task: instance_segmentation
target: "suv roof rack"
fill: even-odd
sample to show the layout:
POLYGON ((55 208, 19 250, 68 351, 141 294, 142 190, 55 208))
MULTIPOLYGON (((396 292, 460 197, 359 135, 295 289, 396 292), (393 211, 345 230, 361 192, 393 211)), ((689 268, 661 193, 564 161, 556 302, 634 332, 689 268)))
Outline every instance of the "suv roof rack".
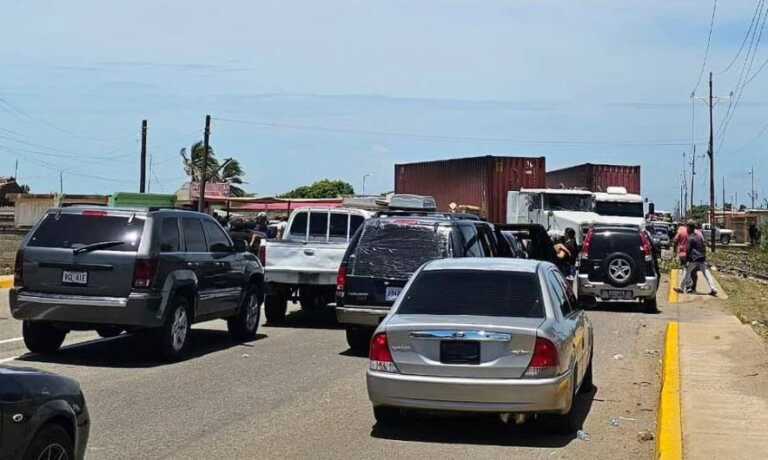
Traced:
POLYGON ((375 213, 373 217, 400 217, 404 216, 425 217, 443 218, 453 220, 464 220, 481 221, 482 219, 478 216, 473 214, 457 213, 452 213, 429 211, 401 210, 383 210, 375 213))

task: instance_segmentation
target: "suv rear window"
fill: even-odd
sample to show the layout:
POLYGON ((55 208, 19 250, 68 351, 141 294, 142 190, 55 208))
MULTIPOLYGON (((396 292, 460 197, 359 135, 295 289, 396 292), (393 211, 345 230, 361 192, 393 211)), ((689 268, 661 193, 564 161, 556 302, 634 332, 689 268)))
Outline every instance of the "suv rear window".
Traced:
POLYGON ((601 259, 615 252, 624 252, 632 256, 639 254, 641 250, 642 244, 638 231, 622 230, 602 230, 594 233, 589 255, 591 259, 601 259))
POLYGON ((424 263, 434 259, 443 258, 448 256, 449 229, 445 227, 437 227, 433 224, 426 225, 415 222, 385 222, 377 221, 366 226, 361 237, 355 253, 355 259, 352 269, 353 276, 395 279, 406 279, 424 263))
POLYGON ((495 272, 475 270, 430 270, 421 272, 404 295, 396 314, 462 315, 516 317, 543 318, 544 314, 538 277, 535 273, 505 272, 495 272))
POLYGON ((103 215, 103 212, 96 212, 92 215, 62 213, 58 215, 49 213, 44 219, 28 243, 29 247, 60 248, 72 249, 91 244, 109 241, 123 241, 124 244, 110 247, 105 250, 125 252, 136 252, 144 229, 144 219, 127 216, 113 216, 103 215))

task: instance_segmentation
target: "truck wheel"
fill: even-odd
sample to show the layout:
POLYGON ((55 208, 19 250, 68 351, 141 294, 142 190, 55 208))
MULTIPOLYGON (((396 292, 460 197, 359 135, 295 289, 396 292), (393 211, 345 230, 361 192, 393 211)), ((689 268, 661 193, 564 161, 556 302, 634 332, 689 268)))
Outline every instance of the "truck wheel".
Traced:
POLYGON ((720 239, 720 241, 722 244, 726 244, 726 245, 730 243, 730 239, 731 239, 730 235, 722 235, 720 239))
POLYGON ((190 341, 191 331, 191 319, 188 301, 184 297, 179 297, 169 302, 169 307, 164 324, 155 332, 158 346, 162 358, 167 361, 177 361, 183 357, 188 347, 190 341))
POLYGON ((370 342, 372 336, 373 330, 369 328, 355 327, 348 327, 346 330, 346 336, 347 342, 351 350, 357 353, 364 354, 368 354, 370 342))
POLYGON ((53 459, 74 459, 74 448, 73 441, 65 429, 56 423, 51 423, 43 426, 33 439, 23 457, 26 460, 53 459))
POLYGON ((320 290, 312 288, 300 288, 299 297, 302 309, 306 311, 315 311, 324 308, 327 304, 320 290))
POLYGON ((268 323, 273 324, 279 324, 285 322, 287 309, 287 298, 281 293, 277 292, 266 296, 265 301, 265 315, 268 323))
POLYGON ((61 346, 66 335, 66 331, 54 327, 47 322, 23 321, 22 330, 23 328, 23 337, 25 344, 30 351, 37 353, 52 353, 57 351, 61 346))
POLYGON ((260 303, 259 289, 255 287, 250 287, 238 311, 237 315, 227 320, 228 330, 231 335, 235 340, 242 341, 247 341, 255 339, 260 320, 261 307, 260 303))

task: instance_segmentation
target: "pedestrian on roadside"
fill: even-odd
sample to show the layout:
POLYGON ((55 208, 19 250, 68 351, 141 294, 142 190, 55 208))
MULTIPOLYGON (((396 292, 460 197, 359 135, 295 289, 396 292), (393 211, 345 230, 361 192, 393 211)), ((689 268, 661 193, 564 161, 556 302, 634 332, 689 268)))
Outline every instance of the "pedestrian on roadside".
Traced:
POLYGON ((706 244, 702 234, 696 231, 696 224, 690 221, 687 226, 688 238, 687 257, 687 261, 685 273, 681 287, 674 289, 678 292, 683 292, 686 285, 693 284, 692 278, 695 270, 702 272, 709 288, 709 294, 713 296, 717 295, 716 285, 713 278, 707 267, 706 256, 706 244))
POLYGON ((750 241, 750 245, 754 246, 758 244, 759 242, 759 237, 758 235, 759 231, 756 224, 754 222, 750 224, 748 232, 749 234, 750 241))
MULTIPOLYGON (((677 254, 679 263, 683 270, 685 271, 688 263, 688 239, 689 235, 688 230, 688 225, 681 224, 673 241, 676 254, 677 254)), ((696 272, 693 272, 688 280, 689 284, 685 284, 686 278, 682 277, 680 284, 680 289, 684 292, 695 292, 696 290, 698 276, 696 272)), ((690 221, 687 223, 690 224, 694 222, 690 221)))

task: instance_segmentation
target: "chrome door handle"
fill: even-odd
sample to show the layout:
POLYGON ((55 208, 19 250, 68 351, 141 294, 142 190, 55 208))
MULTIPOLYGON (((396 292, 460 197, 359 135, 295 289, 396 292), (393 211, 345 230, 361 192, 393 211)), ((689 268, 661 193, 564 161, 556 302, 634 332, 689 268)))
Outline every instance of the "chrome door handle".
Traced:
POLYGON ((310 256, 315 254, 315 249, 309 248, 305 248, 304 251, 305 255, 309 255, 310 256))

